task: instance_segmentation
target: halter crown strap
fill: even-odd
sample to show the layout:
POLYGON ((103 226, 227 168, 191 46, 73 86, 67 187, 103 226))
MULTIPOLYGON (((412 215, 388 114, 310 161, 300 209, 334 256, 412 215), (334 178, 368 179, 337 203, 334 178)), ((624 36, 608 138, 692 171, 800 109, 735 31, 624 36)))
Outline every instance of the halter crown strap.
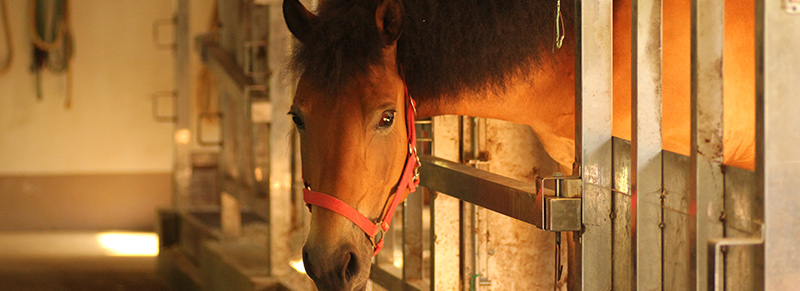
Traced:
POLYGON ((389 228, 394 213, 397 207, 404 198, 405 191, 414 192, 419 183, 419 179, 418 170, 420 163, 416 150, 416 132, 414 124, 416 110, 414 100, 410 97, 406 86, 405 93, 407 106, 406 110, 407 114, 406 123, 408 133, 409 151, 403 171, 395 194, 381 220, 377 223, 372 221, 348 204, 341 200, 327 194, 313 191, 309 187, 303 188, 304 200, 309 205, 309 211, 311 211, 311 205, 316 205, 330 210, 343 216, 358 226, 369 237, 374 249, 373 257, 382 249, 384 234, 389 228))

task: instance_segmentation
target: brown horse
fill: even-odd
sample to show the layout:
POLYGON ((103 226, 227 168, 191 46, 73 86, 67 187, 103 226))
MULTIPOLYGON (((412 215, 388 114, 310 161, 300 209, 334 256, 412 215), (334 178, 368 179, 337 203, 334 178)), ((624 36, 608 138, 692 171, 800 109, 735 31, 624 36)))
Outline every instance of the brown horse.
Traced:
MULTIPOLYGON (((284 0, 284 14, 288 27, 301 43, 294 53, 292 67, 300 76, 293 105, 290 113, 300 133, 303 174, 306 183, 316 191, 329 194, 374 222, 385 215, 390 199, 409 192, 396 189, 409 155, 406 88, 417 101, 417 116, 422 117, 450 114, 495 118, 529 125, 538 136, 548 153, 568 172, 574 159, 574 41, 568 37, 561 49, 553 49, 556 1, 542 1, 330 0, 322 2, 316 15, 308 11, 296 0, 284 0)), ((725 59, 725 79, 726 163, 752 169, 754 144, 754 19, 751 2, 734 1, 726 9, 726 55, 735 57, 725 59)), ((368 279, 374 240, 340 212, 316 205, 311 205, 312 215, 310 231, 303 253, 306 270, 320 290, 363 290, 368 279)), ((663 33, 663 132, 665 149, 689 155, 689 68, 690 12, 688 4, 665 1, 663 33)), ((617 1, 614 10, 614 136, 630 139, 630 2, 617 1)), ((571 1, 565 0, 562 6, 567 33, 572 31, 571 1)))

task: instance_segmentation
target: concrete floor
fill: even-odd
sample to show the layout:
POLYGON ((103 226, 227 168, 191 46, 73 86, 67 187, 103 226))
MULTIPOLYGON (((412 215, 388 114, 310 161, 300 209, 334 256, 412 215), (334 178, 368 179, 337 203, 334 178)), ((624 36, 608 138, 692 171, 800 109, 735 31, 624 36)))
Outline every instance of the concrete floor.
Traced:
POLYGON ((156 275, 156 256, 110 256, 108 250, 99 243, 97 233, 79 232, 14 232, 6 233, 0 232, 0 290, 148 290, 172 290, 165 279, 156 275))

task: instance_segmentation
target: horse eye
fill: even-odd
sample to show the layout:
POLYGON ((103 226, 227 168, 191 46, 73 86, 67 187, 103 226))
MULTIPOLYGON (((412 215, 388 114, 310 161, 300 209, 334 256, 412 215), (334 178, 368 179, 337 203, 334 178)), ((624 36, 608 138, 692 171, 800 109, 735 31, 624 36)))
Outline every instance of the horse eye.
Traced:
POLYGON ((387 110, 382 113, 381 119, 378 125, 378 126, 382 128, 386 128, 392 125, 394 120, 395 111, 391 110, 387 110))
POLYGON ((304 124, 302 120, 297 114, 293 113, 290 112, 289 115, 291 115, 292 119, 298 129, 304 129, 304 124))

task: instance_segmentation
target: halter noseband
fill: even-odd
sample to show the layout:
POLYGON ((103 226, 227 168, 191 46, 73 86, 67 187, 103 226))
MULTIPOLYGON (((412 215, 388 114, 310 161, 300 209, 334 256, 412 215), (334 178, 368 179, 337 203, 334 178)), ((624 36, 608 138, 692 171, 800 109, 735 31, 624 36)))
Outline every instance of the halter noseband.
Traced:
POLYGON ((390 226, 391 220, 396 208, 404 198, 404 191, 414 192, 419 183, 419 174, 418 169, 421 164, 417 155, 416 146, 415 116, 416 110, 414 101, 409 93, 404 81, 405 97, 407 105, 406 112, 406 123, 408 135, 408 148, 409 150, 404 168, 393 199, 387 202, 389 206, 380 221, 374 222, 366 217, 353 207, 339 199, 330 195, 313 191, 307 183, 303 190, 304 200, 308 205, 311 212, 311 205, 316 205, 328 209, 341 215, 354 223, 365 232, 373 246, 374 250, 373 256, 377 255, 383 246, 383 239, 390 226))

